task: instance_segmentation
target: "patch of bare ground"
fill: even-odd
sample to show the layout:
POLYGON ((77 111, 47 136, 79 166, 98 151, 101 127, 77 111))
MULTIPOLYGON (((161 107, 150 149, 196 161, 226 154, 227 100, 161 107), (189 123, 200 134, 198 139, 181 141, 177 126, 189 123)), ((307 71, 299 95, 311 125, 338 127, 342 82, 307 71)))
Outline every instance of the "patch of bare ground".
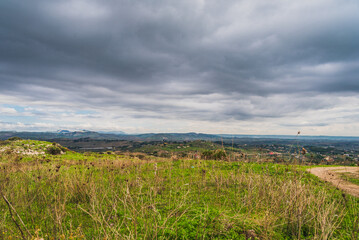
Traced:
POLYGON ((357 185, 348 181, 345 180, 339 175, 343 173, 348 173, 357 175, 359 172, 359 167, 316 167, 318 168, 313 168, 306 170, 313 174, 317 176, 321 179, 327 182, 331 183, 338 188, 354 196, 359 197, 359 185, 357 185))

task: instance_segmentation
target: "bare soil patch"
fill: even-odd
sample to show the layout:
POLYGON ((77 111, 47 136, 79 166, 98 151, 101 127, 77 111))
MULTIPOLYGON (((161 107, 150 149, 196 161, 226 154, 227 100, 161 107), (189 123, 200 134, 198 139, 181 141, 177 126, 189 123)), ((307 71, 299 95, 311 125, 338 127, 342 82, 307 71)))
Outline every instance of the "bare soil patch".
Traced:
POLYGON ((359 197, 359 185, 357 185, 348 181, 345 180, 339 175, 343 173, 348 173, 358 175, 359 173, 359 167, 316 167, 318 168, 313 168, 306 170, 313 174, 317 176, 321 179, 327 182, 331 183, 338 188, 354 196, 359 197))

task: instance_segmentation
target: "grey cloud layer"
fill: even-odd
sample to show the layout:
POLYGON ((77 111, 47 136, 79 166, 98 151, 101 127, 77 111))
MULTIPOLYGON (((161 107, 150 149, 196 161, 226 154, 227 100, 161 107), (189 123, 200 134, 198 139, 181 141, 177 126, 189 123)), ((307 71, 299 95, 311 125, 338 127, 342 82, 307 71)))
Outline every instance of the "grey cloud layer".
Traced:
MULTIPOLYGON (((335 101, 328 101, 327 93, 333 93, 337 96, 359 93, 359 66, 359 1, 320 0, 314 1, 213 1, 135 1, 131 0, 111 1, 68 1, 38 0, 34 1, 2 0, 0 6, 0 93, 19 96, 30 101, 61 102, 80 107, 110 108, 116 106, 140 112, 146 112, 155 118, 166 116, 215 121, 223 119, 248 119, 280 117, 306 110, 329 108, 335 105, 335 101)), ((133 114, 140 118, 144 114, 133 114)))

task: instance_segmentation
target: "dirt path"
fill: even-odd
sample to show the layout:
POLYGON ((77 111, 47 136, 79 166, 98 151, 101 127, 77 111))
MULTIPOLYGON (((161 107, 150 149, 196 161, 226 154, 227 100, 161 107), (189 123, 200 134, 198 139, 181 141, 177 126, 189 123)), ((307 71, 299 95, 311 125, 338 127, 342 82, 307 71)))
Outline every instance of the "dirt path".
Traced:
POLYGON ((316 167, 318 168, 313 168, 306 170, 313 174, 317 176, 321 179, 327 182, 331 183, 338 188, 354 196, 359 197, 359 185, 354 184, 350 182, 343 180, 339 175, 339 173, 350 173, 354 174, 359 175, 359 167, 316 167))

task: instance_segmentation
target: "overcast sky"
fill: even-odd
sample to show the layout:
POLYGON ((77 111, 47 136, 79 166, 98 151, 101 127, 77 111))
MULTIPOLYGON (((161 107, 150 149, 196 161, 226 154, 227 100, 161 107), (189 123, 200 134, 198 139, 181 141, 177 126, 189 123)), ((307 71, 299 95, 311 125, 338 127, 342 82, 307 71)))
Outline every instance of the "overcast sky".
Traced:
POLYGON ((298 130, 307 135, 346 135, 359 136, 359 0, 306 0, 296 1, 274 0, 182 0, 178 1, 162 0, 31 0, 0 0, 0 130, 35 131, 45 131, 63 129, 84 129, 102 131, 124 131, 128 133, 159 132, 191 132, 251 134, 295 134, 298 130))

